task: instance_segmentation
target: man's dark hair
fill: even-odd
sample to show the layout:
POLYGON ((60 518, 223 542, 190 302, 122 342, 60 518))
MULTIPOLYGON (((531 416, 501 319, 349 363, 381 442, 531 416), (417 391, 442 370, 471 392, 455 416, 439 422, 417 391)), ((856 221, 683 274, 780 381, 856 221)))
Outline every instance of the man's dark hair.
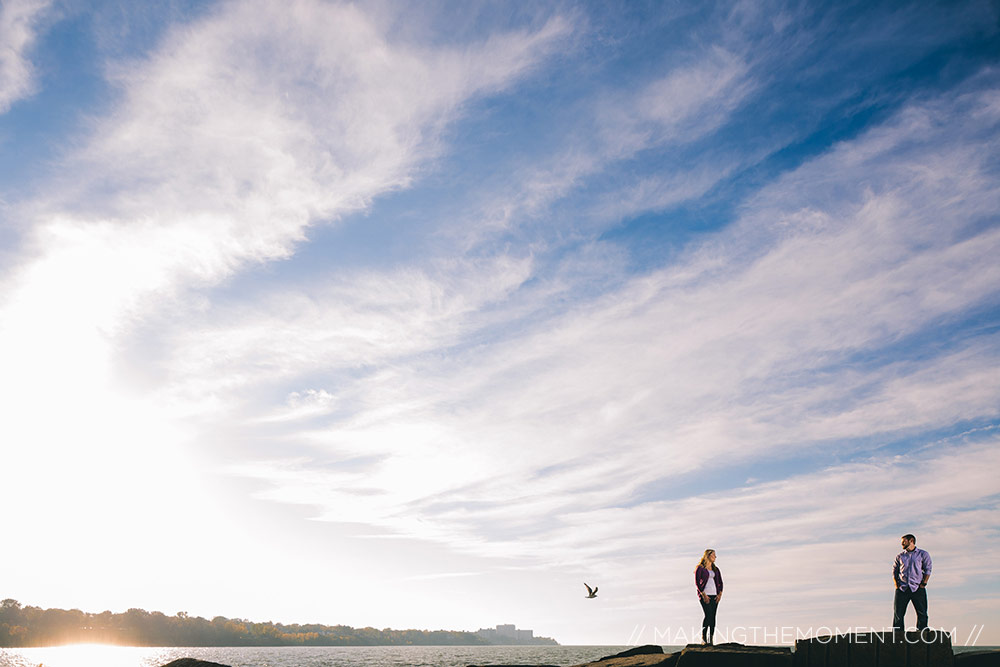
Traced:
POLYGON ((911 534, 907 534, 903 536, 902 535, 902 539, 906 539, 915 543, 917 538, 913 535, 911 534))

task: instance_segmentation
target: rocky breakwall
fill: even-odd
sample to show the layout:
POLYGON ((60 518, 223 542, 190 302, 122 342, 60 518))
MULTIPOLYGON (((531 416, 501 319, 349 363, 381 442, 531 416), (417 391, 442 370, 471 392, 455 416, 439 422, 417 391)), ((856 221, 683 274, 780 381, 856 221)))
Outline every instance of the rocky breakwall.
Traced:
POLYGON ((723 644, 716 646, 690 645, 678 653, 665 654, 660 646, 643 646, 576 667, 794 667, 1000 667, 1000 651, 985 651, 953 654, 950 635, 941 631, 925 632, 922 636, 918 633, 874 633, 828 636, 797 641, 794 654, 787 648, 748 646, 737 644, 723 644))
POLYGON ((664 654, 662 647, 649 645, 640 647, 584 665, 578 665, 573 667, 652 667, 656 666, 671 667, 793 667, 792 649, 786 648, 750 646, 734 643, 727 643, 714 646, 690 645, 678 653, 664 654))
MULTIPOLYGON (((611 656, 607 656, 596 661, 572 667, 793 667, 791 649, 766 647, 747 646, 733 643, 714 646, 690 645, 678 653, 666 654, 660 646, 652 645, 640 646, 611 656)), ((467 667, 516 667, 511 665, 470 665, 467 667)))

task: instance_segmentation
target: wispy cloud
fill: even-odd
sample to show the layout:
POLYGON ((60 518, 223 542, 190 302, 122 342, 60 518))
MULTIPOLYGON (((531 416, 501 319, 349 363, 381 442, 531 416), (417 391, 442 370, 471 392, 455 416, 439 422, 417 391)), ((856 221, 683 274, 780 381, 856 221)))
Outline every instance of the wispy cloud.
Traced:
POLYGON ((303 1, 278 11, 267 3, 228 4, 202 21, 172 30, 156 54, 118 69, 123 101, 111 116, 98 121, 88 144, 68 157, 64 176, 53 185, 49 197, 22 206, 21 215, 35 223, 20 264, 8 277, 8 298, 26 310, 12 320, 27 333, 43 328, 74 340, 94 328, 113 333, 136 318, 172 303, 182 289, 215 284, 246 264, 288 257, 309 226, 331 221, 368 205, 374 197, 407 185, 414 169, 437 153, 440 132, 470 97, 492 93, 515 81, 568 30, 557 18, 535 31, 497 35, 483 43, 437 50, 388 44, 376 25, 356 8, 303 1))
MULTIPOLYGON (((653 79, 637 91, 623 92, 610 87, 580 110, 583 118, 569 145, 548 161, 532 165, 518 175, 517 196, 509 196, 503 207, 509 216, 537 215, 575 190, 588 186, 603 172, 633 158, 642 151, 669 146, 684 146, 697 141, 720 127, 754 90, 755 82, 744 59, 717 46, 706 49, 688 62, 672 64, 665 75, 653 79)), ((626 213, 673 204, 699 196, 724 177, 733 166, 714 162, 710 164, 670 164, 666 174, 646 177, 624 190, 616 190, 608 197, 617 201, 613 211, 610 205, 587 213, 602 226, 617 222, 626 213)))
MULTIPOLYGON (((732 464, 750 464, 764 457, 780 457, 834 440, 868 441, 978 418, 995 418, 997 351, 991 339, 940 341, 942 348, 911 358, 881 357, 883 349, 996 299, 998 236, 995 229, 976 227, 1000 196, 990 171, 991 144, 983 144, 980 131, 995 124, 986 95, 971 95, 905 109, 889 122, 790 173, 749 201, 740 221, 693 251, 683 262, 628 282, 617 290, 531 324, 522 335, 465 350, 456 343, 476 336, 477 317, 443 311, 440 321, 425 301, 413 312, 389 309, 396 321, 411 323, 418 346, 392 345, 400 354, 391 365, 345 380, 337 391, 355 406, 323 426, 312 424, 297 437, 306 451, 329 451, 348 459, 367 453, 378 458, 362 472, 315 471, 306 457, 277 477, 258 464, 252 475, 275 482, 267 498, 319 506, 320 517, 340 521, 362 512, 375 525, 492 553, 531 553, 569 512, 647 501, 634 495, 649 484, 694 474, 722 455, 732 464), (384 493, 346 504, 353 486, 384 489, 384 493), (421 321, 448 338, 423 338, 421 321), (437 359, 434 347, 448 341, 449 356, 437 359), (871 358, 864 366, 851 362, 860 353, 871 358), (957 122, 974 110, 977 121, 957 122)), ((343 321, 364 322, 362 303, 377 304, 377 292, 368 292, 343 321)), ((253 341, 254 354, 268 359, 276 350, 253 341)), ((516 308, 517 292, 497 294, 516 308)), ((363 334, 375 341, 382 326, 363 334)), ((302 366, 322 364, 322 353, 302 366)))
POLYGON ((638 150, 648 149, 666 142, 683 143, 694 141, 721 126, 754 88, 754 82, 749 76, 749 68, 743 57, 729 52, 719 47, 712 47, 649 84, 625 105, 620 99, 607 101, 601 122, 605 143, 616 153, 630 158, 638 150))
POLYGON ((0 7, 0 43, 3 47, 0 51, 0 113, 4 113, 17 101, 31 95, 36 90, 35 74, 30 57, 30 51, 37 37, 37 27, 40 20, 52 4, 51 0, 9 0, 0 7))
MULTIPOLYGON (((89 135, 66 154, 57 176, 11 212, 27 230, 16 261, 5 267, 0 320, 0 363, 6 370, 0 396, 11 416, 0 428, 0 440, 19 445, 14 463, 26 475, 3 490, 8 500, 27 492, 54 458, 68 462, 63 474, 44 476, 67 494, 84 493, 89 483, 109 490, 94 506, 96 512, 114 502, 114 489, 153 488, 168 476, 191 480, 201 473, 184 465, 185 445, 200 439, 176 420, 177 415, 225 404, 210 393, 153 407, 136 398, 134 389, 163 370, 143 359, 131 367, 121 356, 135 344, 147 355, 157 344, 134 337, 142 328, 208 308, 211 304, 192 290, 213 286, 247 266, 289 257, 310 226, 330 223, 368 206, 377 196, 408 186, 416 170, 440 153, 443 132, 469 101, 511 87, 557 46, 571 26, 557 17, 539 26, 438 47, 388 42, 383 28, 355 6, 303 1, 279 8, 267 2, 224 3, 193 22, 168 29, 156 51, 129 62, 108 65, 121 96, 108 114, 94 121, 89 135), (130 466, 128 484, 112 482, 121 466, 130 466), (72 457, 56 455, 68 443, 78 444, 72 457), (59 420, 47 418, 55 403, 61 406, 59 420)), ((70 519, 55 502, 37 507, 31 521, 57 529, 70 519)), ((42 5, 5 3, 4 13, 19 31, 42 5)), ((132 508, 135 513, 159 514, 169 494, 147 493, 132 508)), ((412 301, 435 302, 434 286, 410 285, 412 301)), ((386 309, 409 303, 410 298, 386 294, 386 309)), ((167 378, 186 378, 183 364, 165 371, 167 378)), ((332 337, 350 347, 351 333, 342 330, 332 337)), ((240 368, 230 382, 257 373, 251 368, 240 368)), ((362 326, 378 327, 392 319, 377 316, 362 326)), ((175 507, 178 522, 194 496, 175 507)), ((343 327, 336 313, 327 313, 328 325, 343 327)), ((458 298, 445 308, 465 309, 458 298)))

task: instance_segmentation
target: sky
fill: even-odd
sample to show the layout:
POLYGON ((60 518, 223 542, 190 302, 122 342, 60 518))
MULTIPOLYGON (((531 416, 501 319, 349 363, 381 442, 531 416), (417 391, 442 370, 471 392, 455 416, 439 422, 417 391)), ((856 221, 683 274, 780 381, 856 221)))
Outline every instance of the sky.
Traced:
POLYGON ((725 582, 719 631, 885 627, 892 622, 891 566, 902 534, 913 533, 935 562, 928 592, 931 626, 958 630, 954 643, 1000 644, 1000 336, 1000 7, 997 2, 436 2, 4 0, 0 6, 0 389, 4 519, 0 593, 26 605, 118 612, 131 608, 289 623, 465 630, 510 623, 566 644, 686 643, 701 622, 692 573, 704 549, 715 548, 725 582))

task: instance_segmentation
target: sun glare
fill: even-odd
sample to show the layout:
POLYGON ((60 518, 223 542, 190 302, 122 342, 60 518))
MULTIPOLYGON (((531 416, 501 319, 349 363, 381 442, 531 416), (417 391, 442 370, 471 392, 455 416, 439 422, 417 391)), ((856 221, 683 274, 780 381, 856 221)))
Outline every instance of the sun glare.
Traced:
POLYGON ((5 659, 13 658, 12 664, 18 667, 145 667, 150 664, 161 664, 155 660, 151 663, 148 660, 157 649, 126 647, 98 644, 79 644, 57 647, 31 648, 13 650, 13 655, 3 655, 5 659))

